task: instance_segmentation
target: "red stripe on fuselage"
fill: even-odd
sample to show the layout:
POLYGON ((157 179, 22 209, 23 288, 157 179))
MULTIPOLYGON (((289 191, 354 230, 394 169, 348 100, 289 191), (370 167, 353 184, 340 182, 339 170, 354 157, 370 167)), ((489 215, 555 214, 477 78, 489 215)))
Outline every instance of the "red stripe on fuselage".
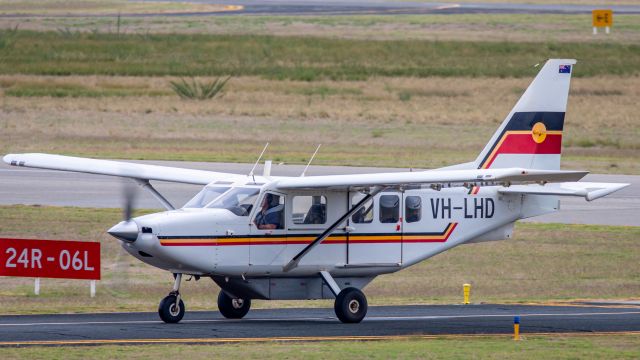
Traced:
MULTIPOLYGON (((410 233, 400 234, 372 234, 368 235, 360 234, 352 234, 353 238, 348 241, 344 235, 340 235, 326 239, 323 244, 349 244, 353 245, 362 244, 398 244, 403 242, 410 243, 446 242, 449 238, 456 227, 458 223, 450 223, 442 233, 427 234, 419 235, 410 233)), ((256 239, 244 238, 236 240, 212 239, 201 240, 199 241, 184 239, 160 239, 160 245, 165 246, 222 246, 255 245, 307 245, 313 241, 316 237, 306 236, 308 239, 295 239, 303 236, 292 234, 289 238, 281 237, 272 240, 263 238, 256 239)))

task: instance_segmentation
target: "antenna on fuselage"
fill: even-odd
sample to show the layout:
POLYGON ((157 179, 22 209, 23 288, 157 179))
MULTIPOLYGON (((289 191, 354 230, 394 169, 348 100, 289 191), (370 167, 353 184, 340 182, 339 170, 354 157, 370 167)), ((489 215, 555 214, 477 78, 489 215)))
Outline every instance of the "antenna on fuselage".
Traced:
POLYGON ((300 177, 304 177, 308 168, 318 152, 321 146, 321 144, 319 144, 316 149, 309 161, 305 167, 303 171, 300 176, 300 177))
POLYGON ((253 166, 249 174, 247 175, 253 178, 253 182, 255 183, 254 171, 264 154, 269 145, 269 143, 268 141, 262 151, 257 160, 253 166))

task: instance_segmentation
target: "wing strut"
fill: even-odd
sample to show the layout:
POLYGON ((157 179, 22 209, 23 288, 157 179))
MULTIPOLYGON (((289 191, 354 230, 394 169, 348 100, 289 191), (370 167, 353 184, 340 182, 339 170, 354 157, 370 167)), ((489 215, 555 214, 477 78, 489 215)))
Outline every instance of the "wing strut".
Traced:
POLYGON ((168 210, 175 210, 175 207, 163 196, 152 186, 148 180, 140 179, 135 179, 138 184, 142 187, 150 192, 154 197, 157 200, 168 210))
POLYGON ((283 267, 283 271, 287 272, 297 267, 301 259, 315 247, 319 245, 337 228, 352 215, 363 206, 366 202, 386 188, 382 186, 376 186, 371 188, 368 194, 359 202, 348 211, 329 227, 312 242, 308 245, 300 252, 292 258, 292 260, 283 267))

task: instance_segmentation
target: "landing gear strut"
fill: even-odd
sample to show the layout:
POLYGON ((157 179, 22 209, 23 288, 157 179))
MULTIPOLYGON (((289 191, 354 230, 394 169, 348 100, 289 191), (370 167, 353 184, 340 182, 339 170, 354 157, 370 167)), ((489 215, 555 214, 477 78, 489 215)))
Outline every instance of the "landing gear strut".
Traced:
POLYGON ((178 323, 183 317, 185 313, 185 307, 184 303, 181 299, 179 291, 182 275, 180 272, 175 275, 175 280, 173 288, 169 295, 162 299, 159 305, 158 312, 161 319, 166 323, 178 323))
POLYGON ((238 319, 243 318, 247 314, 250 309, 251 303, 251 299, 236 298, 232 297, 225 292, 221 290, 218 297, 218 307, 220 312, 225 318, 234 319, 238 319))

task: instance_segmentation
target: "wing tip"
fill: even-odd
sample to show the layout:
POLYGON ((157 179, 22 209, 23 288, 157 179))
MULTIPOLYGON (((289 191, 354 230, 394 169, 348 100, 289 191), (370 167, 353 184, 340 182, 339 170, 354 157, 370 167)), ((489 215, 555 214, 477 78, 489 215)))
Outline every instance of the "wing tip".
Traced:
POLYGON ((14 154, 8 154, 4 156, 3 159, 4 162, 10 165, 12 165, 12 158, 16 155, 14 154))
POLYGON ((588 202, 595 200, 613 193, 618 191, 630 185, 631 184, 625 183, 607 183, 605 187, 596 191, 588 192, 585 198, 588 202))

